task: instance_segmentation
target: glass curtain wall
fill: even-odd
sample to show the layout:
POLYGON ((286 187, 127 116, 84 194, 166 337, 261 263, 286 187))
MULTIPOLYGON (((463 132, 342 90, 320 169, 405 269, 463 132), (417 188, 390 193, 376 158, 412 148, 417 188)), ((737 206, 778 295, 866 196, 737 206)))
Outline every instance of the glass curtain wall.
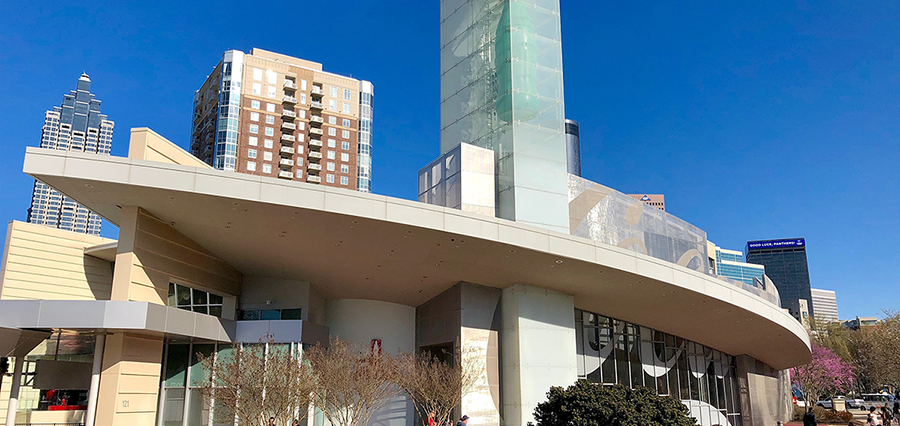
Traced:
POLYGON ((578 377, 600 384, 623 384, 630 387, 643 386, 655 389, 658 394, 680 398, 701 426, 718 425, 741 426, 740 401, 733 357, 713 349, 688 340, 645 327, 584 311, 575 310, 578 377))
MULTIPOLYGON (((206 369, 202 367, 201 357, 214 356, 218 359, 230 357, 234 348, 232 344, 192 343, 171 343, 166 345, 164 359, 158 411, 157 426, 233 426, 235 421, 222 422, 216 418, 216 411, 226 409, 217 405, 211 409, 203 400, 200 388, 209 377, 206 369)), ((268 354, 277 351, 288 351, 296 357, 302 352, 302 345, 298 343, 266 343, 264 344, 243 344, 244 349, 251 348, 264 351, 268 354)))
POLYGON ((445 154, 464 142, 495 151, 496 168, 497 212, 500 217, 564 232, 568 232, 566 143, 565 139, 561 49, 558 0, 445 0, 441 5, 441 153, 445 154))
POLYGON ((219 99, 216 140, 214 152, 215 158, 215 169, 234 171, 236 165, 241 95, 242 76, 244 57, 243 52, 232 50, 224 53, 219 95, 219 99))

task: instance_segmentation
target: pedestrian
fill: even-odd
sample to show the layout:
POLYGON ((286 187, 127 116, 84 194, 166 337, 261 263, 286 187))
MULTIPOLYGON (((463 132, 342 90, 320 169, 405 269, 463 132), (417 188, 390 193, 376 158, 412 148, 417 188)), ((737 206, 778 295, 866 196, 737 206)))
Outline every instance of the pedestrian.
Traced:
POLYGON ((815 415, 813 412, 813 408, 809 407, 806 413, 804 414, 803 419, 803 426, 817 426, 817 423, 815 415))
POLYGON ((268 425, 266 426, 275 426, 275 417, 270 417, 268 421, 268 425))
POLYGON ((895 421, 899 426, 900 424, 900 402, 895 402, 893 406, 893 417, 895 421))
POLYGON ((884 426, 891 426, 893 417, 889 408, 886 403, 885 405, 884 405, 880 408, 882 421, 884 426))
POLYGON ((879 420, 878 415, 876 412, 876 408, 873 406, 869 408, 869 413, 867 416, 867 425, 870 426, 879 426, 880 424, 879 420))
POLYGON ((435 419, 436 415, 435 411, 430 411, 428 415, 428 417, 425 423, 425 426, 437 426, 436 417, 435 419))
POLYGON ((299 421, 298 419, 294 419, 292 423, 292 426, 299 426, 299 421))
POLYGON ((467 422, 469 418, 467 415, 463 415, 460 419, 456 426, 467 426, 467 422))

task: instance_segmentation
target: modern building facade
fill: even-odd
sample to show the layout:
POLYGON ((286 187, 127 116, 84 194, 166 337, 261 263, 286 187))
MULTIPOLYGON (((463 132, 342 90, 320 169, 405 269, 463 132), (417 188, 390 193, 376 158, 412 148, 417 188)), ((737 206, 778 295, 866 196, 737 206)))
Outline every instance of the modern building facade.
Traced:
POLYGON ((498 217, 561 232, 567 232, 567 161, 563 91, 562 52, 558 1, 524 1, 464 0, 441 3, 440 7, 441 73, 441 156, 464 143, 495 151, 496 205, 498 217))
POLYGON ((816 312, 815 319, 819 321, 835 322, 839 321, 838 310, 836 300, 836 292, 831 290, 817 289, 812 288, 811 291, 811 302, 813 311, 816 312))
POLYGON ((721 276, 736 280, 752 286, 760 286, 764 284, 765 266, 754 264, 744 262, 744 253, 740 251, 724 249, 715 245, 715 274, 721 276))
POLYGON ((567 118, 565 121, 566 144, 567 152, 567 171, 570 175, 581 176, 581 155, 580 132, 580 126, 578 122, 567 118))
MULTIPOLYGON (((812 299, 806 251, 805 238, 794 238, 789 239, 749 241, 746 247, 746 262, 765 266, 765 274, 770 277, 780 292, 782 304, 798 321, 802 320, 800 305, 800 298, 808 302, 812 299)), ((815 316, 815 307, 810 307, 809 314, 815 316)))
MULTIPOLYGON (((64 96, 62 104, 45 113, 45 119, 42 129, 41 148, 83 152, 102 155, 110 155, 114 124, 100 110, 100 101, 90 92, 91 80, 87 74, 82 74, 75 85, 77 89, 64 96)), ((102 223, 101 217, 45 184, 35 180, 32 201, 28 213, 28 222, 40 225, 86 234, 99 235, 102 223)))
MULTIPOLYGON (((273 335, 278 349, 297 351, 333 336, 365 344, 380 338, 384 350, 408 352, 437 347, 477 353, 481 381, 460 407, 478 425, 524 426, 550 386, 569 385, 580 377, 595 382, 650 386, 683 401, 702 425, 766 425, 791 418, 786 369, 810 360, 808 334, 774 300, 704 272, 705 249, 686 248, 697 231, 679 233, 684 224, 670 217, 662 234, 652 216, 666 214, 619 193, 598 194, 602 189, 582 183, 573 201, 589 206, 587 215, 623 201, 638 206, 617 210, 642 243, 611 244, 483 215, 410 201, 214 169, 149 130, 134 129, 128 159, 29 148, 24 171, 87 206, 120 227, 119 240, 78 239, 14 221, 8 230, 0 287, 0 356, 12 356, 14 377, 3 384, 13 422, 84 422, 88 425, 196 425, 213 416, 200 397, 198 386, 208 378, 195 354, 217 354, 233 342, 258 343, 261 335, 273 335), (55 389, 79 404, 49 411, 46 391, 55 389), (44 274, 39 289, 30 283, 28 267, 49 270, 66 266, 67 274, 44 274), (48 254, 31 265, 16 258, 36 251, 48 254), (76 377, 55 374, 63 368, 80 372, 76 377), (655 244, 686 252, 656 252, 655 244)), ((411 426, 416 422, 408 401, 398 399, 379 416, 380 425, 411 426)), ((592 229, 591 218, 572 223, 592 229)), ((609 216, 609 229, 620 223, 609 216)), ((320 425, 314 416, 307 425, 320 425)))
POLYGON ((496 213, 494 178, 494 151, 462 143, 419 171, 418 188, 418 200, 421 202, 494 217, 496 213))
POLYGON ((194 113, 192 122, 191 153, 217 169, 346 188, 369 192, 372 184, 372 136, 374 87, 372 83, 322 71, 322 64, 254 48, 249 54, 235 50, 225 52, 222 59, 194 96, 194 113))
POLYGON ((661 210, 665 211, 665 198, 664 194, 629 194, 627 195, 646 204, 652 206, 661 210))

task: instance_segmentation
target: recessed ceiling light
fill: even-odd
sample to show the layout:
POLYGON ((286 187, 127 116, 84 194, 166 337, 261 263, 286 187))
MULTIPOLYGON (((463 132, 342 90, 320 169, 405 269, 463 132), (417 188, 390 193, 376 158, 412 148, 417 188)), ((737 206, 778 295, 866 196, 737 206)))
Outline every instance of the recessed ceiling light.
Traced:
POLYGON ((557 265, 558 264, 562 264, 563 262, 563 260, 556 260, 557 265))
POLYGON ((516 253, 516 250, 514 249, 508 251, 511 253, 516 253))
POLYGON ((234 207, 235 206, 239 206, 239 203, 237 202, 233 202, 234 207))
POLYGON ((85 184, 85 187, 89 188, 93 188, 93 185, 91 184, 85 184))
POLYGON ((354 224, 358 224, 360 222, 358 220, 354 220, 353 222, 354 224))

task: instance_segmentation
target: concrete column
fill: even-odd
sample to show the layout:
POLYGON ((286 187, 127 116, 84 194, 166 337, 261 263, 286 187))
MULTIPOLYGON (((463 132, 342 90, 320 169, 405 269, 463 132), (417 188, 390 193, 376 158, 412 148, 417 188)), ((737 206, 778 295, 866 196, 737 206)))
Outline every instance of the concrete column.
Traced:
POLYGON ((105 340, 105 335, 100 334, 96 336, 93 358, 92 372, 88 398, 88 403, 84 421, 86 426, 94 426, 97 401, 99 392, 100 378, 102 363, 102 357, 105 340))
POLYGON ((522 426, 533 420, 533 411, 537 404, 544 401, 551 386, 568 386, 577 381, 575 324, 573 296, 529 285, 517 284, 503 290, 501 298, 501 364, 503 417, 501 421, 503 426, 522 426))
POLYGON ((13 377, 8 403, 6 422, 6 426, 15 426, 15 422, 17 410, 17 405, 20 388, 23 367, 24 365, 24 356, 17 356, 15 359, 13 377))

